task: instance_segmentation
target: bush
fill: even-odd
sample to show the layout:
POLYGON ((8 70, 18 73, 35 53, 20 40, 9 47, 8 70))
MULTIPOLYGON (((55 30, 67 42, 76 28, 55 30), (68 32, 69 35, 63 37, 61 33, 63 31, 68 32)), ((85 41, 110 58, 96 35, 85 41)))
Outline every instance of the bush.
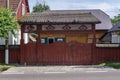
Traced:
POLYGON ((120 62, 108 62, 104 63, 101 63, 100 66, 107 66, 112 67, 116 69, 120 69, 120 62))
POLYGON ((16 67, 13 65, 0 65, 0 72, 6 71, 8 69, 12 67, 16 67))

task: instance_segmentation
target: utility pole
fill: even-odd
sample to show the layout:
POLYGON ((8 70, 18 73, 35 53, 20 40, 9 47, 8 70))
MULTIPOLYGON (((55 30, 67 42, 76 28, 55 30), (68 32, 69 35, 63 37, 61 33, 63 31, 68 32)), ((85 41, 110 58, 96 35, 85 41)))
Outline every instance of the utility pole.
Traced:
MULTIPOLYGON (((5 50, 5 64, 9 64, 9 50, 7 50, 10 48, 8 48, 6 49, 5 50)), ((6 0, 6 8, 9 9, 9 0, 6 0)), ((8 34, 9 36, 9 33, 8 34)), ((9 40, 9 39, 8 38, 8 40, 9 40)), ((8 42, 8 44, 9 44, 9 43, 8 42)))
POLYGON ((9 8, 9 0, 6 0, 6 8, 10 9, 9 8))

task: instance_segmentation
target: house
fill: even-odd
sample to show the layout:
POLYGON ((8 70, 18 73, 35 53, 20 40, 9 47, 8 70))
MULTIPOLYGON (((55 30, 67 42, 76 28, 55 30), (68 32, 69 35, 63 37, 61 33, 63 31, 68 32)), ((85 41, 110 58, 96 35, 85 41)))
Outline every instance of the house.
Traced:
POLYGON ((20 63, 23 64, 91 64, 92 62, 92 55, 94 53, 93 46, 94 48, 96 43, 100 43, 99 38, 109 30, 112 26, 111 21, 108 15, 103 12, 104 11, 98 10, 50 10, 52 11, 47 11, 40 13, 35 13, 27 14, 20 19, 19 22, 21 26, 21 32, 22 30, 21 39, 21 52, 20 63), (28 39, 27 39, 23 36, 28 36, 28 39))
MULTIPOLYGON (((19 21, 21 28, 21 43, 20 47, 13 48, 10 48, 9 61, 11 63, 18 63, 28 65, 80 65, 97 64, 105 62, 119 62, 120 60, 120 49, 119 45, 113 44, 105 44, 105 46, 102 44, 96 44, 96 39, 98 32, 97 34, 96 26, 102 22, 94 15, 90 12, 80 12, 79 9, 76 13, 76 10, 68 11, 64 12, 55 11, 50 11, 39 13, 29 13, 23 16, 19 21), (90 43, 89 41, 89 34, 93 37, 90 43), (23 37, 28 35, 28 38, 23 37)), ((4 48, 0 47, 0 62, 4 64, 4 48)), ((104 31, 108 29, 103 30, 104 31)))
POLYGON ((116 43, 120 43, 120 21, 119 21, 114 25, 113 26, 108 32, 109 33, 105 33, 107 34, 105 35, 100 39, 105 42, 116 43), (110 36, 107 36, 108 35, 110 36))
MULTIPOLYGON (((0 0, 0 8, 10 8, 13 12, 13 14, 16 18, 17 19, 21 18, 24 14, 29 13, 29 9, 28 0, 0 0)), ((14 37, 10 32, 9 35, 9 45, 20 44, 20 36, 18 36, 18 38, 14 38, 14 37)), ((4 45, 5 44, 5 40, 4 39, 0 39, 0 45, 4 45)), ((20 31, 19 34, 20 35, 20 31)))
MULTIPOLYGON (((101 43, 101 41, 99 40, 108 30, 112 28, 112 25, 111 20, 109 16, 109 15, 106 14, 106 13, 99 9, 92 9, 88 10, 79 10, 82 12, 90 12, 97 18, 102 22, 100 24, 96 24, 96 43, 101 43)), ((88 37, 88 43, 91 43, 92 41, 92 37, 90 34, 88 37)))
MULTIPOLYGON (((82 13, 87 13, 85 12, 90 13, 91 13, 102 22, 100 24, 96 24, 96 41, 97 43, 101 43, 101 41, 99 40, 112 26, 111 20, 109 16, 101 10, 97 9, 91 9, 89 10, 57 10, 47 11, 49 14, 49 12, 56 13, 73 13, 71 12, 77 13, 81 12, 82 13)), ((93 43, 92 42, 93 37, 92 34, 87 35, 89 36, 85 35, 80 35, 83 37, 80 37, 80 39, 82 43, 87 43, 85 42, 89 43, 93 43), (89 40, 84 40, 87 39, 89 40)), ((46 41, 48 41, 45 37, 45 43, 49 43, 46 41)), ((25 41, 27 44, 28 39, 26 39, 25 41)), ((77 37, 73 36, 75 37, 73 39, 77 38, 76 39, 79 37, 75 36, 77 37)), ((69 42, 68 40, 67 42, 69 42)), ((43 42, 43 39, 42 40, 43 42)))
POLYGON ((102 22, 97 18, 90 12, 86 12, 78 10, 71 10, 61 11, 57 10, 59 11, 47 11, 40 13, 35 13, 27 14, 20 19, 19 22, 21 26, 21 44, 20 63, 23 64, 91 64, 92 57, 91 56, 93 49, 92 51, 92 47, 94 47, 96 43, 96 24, 98 24, 102 22), (90 44, 89 42, 89 36, 92 36, 92 40, 90 44), (28 35, 29 36, 27 40, 24 37, 24 35, 28 35))
POLYGON ((108 31, 110 32, 112 36, 111 37, 111 43, 120 43, 120 21, 119 21, 108 31))

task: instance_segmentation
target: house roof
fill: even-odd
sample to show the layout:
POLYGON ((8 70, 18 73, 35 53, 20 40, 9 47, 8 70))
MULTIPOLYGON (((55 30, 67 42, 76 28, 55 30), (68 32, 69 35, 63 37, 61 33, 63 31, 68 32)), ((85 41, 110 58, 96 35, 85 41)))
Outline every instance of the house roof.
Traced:
POLYGON ((72 11, 63 11, 65 12, 57 11, 44 11, 46 12, 38 13, 30 13, 32 14, 29 13, 22 17, 19 21, 21 23, 28 23, 26 24, 31 23, 46 24, 52 24, 50 23, 55 24, 57 23, 58 24, 76 23, 100 23, 100 22, 95 16, 90 13, 86 12, 82 12, 76 11, 78 12, 72 11))
MULTIPOLYGON (((101 23, 100 24, 96 24, 96 30, 108 30, 113 27, 112 26, 112 25, 110 17, 105 13, 101 10, 99 9, 90 9, 88 10, 54 10, 45 12, 43 12, 47 14, 52 13, 57 13, 62 14, 60 13, 64 14, 63 13, 67 14, 72 13, 70 14, 75 13, 90 13, 95 16, 95 17, 101 21, 101 23)), ((36 13, 32 13, 31 15, 36 15, 36 13)), ((29 14, 28 15, 29 17, 29 14)))
POLYGON ((111 32, 120 31, 120 21, 119 21, 107 32, 111 32))
POLYGON ((105 42, 111 42, 112 35, 110 34, 112 33, 105 33, 100 39, 100 41, 105 42))
MULTIPOLYGON (((96 30, 108 30, 113 27, 112 26, 111 20, 109 16, 109 15, 106 14, 106 13, 99 9, 87 9, 85 10, 75 10, 74 11, 75 12, 88 12, 92 13, 95 17, 99 19, 101 22, 100 24, 96 24, 96 30)), ((60 10, 62 11, 58 11, 61 12, 67 12, 66 10, 60 10)), ((68 12, 71 12, 73 11, 73 10, 68 10, 68 12)), ((57 11, 55 10, 55 12, 59 12, 57 11)))
MULTIPOLYGON (((12 8, 12 11, 15 12, 16 12, 17 9, 19 4, 20 0, 9 0, 9 2, 10 6, 9 4, 10 8, 12 8)), ((0 0, 0 7, 6 8, 7 6, 7 0, 0 0)))

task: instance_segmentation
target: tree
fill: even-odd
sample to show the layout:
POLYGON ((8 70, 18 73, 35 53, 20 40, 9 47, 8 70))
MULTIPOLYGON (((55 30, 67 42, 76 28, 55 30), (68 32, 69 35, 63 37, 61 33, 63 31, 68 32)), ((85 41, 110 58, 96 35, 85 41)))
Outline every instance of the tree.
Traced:
POLYGON ((116 15, 118 16, 114 16, 113 20, 112 18, 111 20, 113 24, 116 24, 119 20, 120 22, 120 14, 116 15))
POLYGON ((9 64, 8 55, 9 55, 8 46, 9 45, 8 42, 9 36, 8 35, 10 31, 16 38, 17 32, 16 34, 16 30, 18 30, 18 25, 17 21, 13 15, 11 11, 12 10, 1 8, 0 9, 0 38, 4 38, 5 40, 5 63, 8 64, 9 64))
POLYGON ((33 7, 33 12, 42 12, 48 10, 50 10, 50 7, 44 3, 45 4, 40 3, 36 5, 33 7))

